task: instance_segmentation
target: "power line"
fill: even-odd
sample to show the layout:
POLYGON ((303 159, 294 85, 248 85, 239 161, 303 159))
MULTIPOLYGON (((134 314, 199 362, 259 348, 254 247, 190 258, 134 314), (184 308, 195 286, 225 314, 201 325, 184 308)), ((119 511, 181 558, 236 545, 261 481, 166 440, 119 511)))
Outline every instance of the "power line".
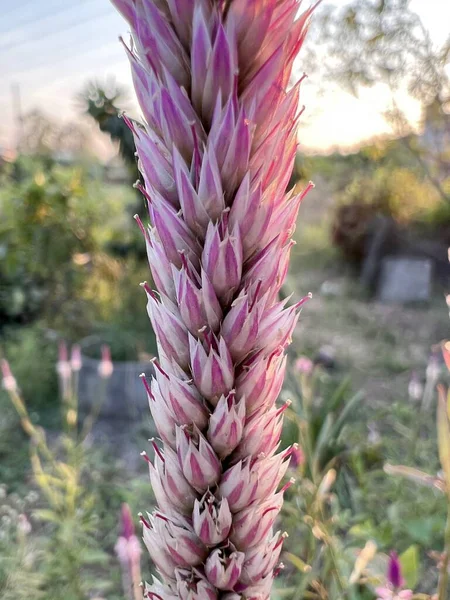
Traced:
MULTIPOLYGON (((51 21, 55 17, 74 10, 75 8, 79 8, 80 5, 85 4, 93 1, 91 0, 78 0, 78 4, 76 7, 72 6, 64 6, 57 9, 52 10, 44 14, 40 14, 38 19, 36 13, 33 13, 30 18, 24 21, 20 21, 16 24, 21 28, 31 24, 35 25, 47 20, 51 21)), ((35 4, 35 0, 30 0, 30 2, 27 2, 19 8, 22 8, 31 4, 35 4)), ((6 14, 14 13, 16 11, 9 11, 11 12, 6 14)), ((6 29, 1 32, 7 31, 6 29)), ((6 15, 2 15, 3 17, 6 15)))
POLYGON ((35 0, 29 0, 25 2, 25 3, 18 7, 16 5, 13 9, 6 12, 2 12, 2 16, 3 18, 8 17, 8 16, 17 12, 17 9, 20 9, 19 10, 29 5, 34 3, 35 0))
MULTIPOLYGON (((51 62, 45 60, 33 65, 31 68, 28 68, 21 71, 15 68, 12 74, 10 75, 14 75, 14 78, 21 77, 25 76, 30 73, 34 73, 38 70, 46 69, 48 67, 52 67, 59 64, 82 57, 88 54, 94 56, 98 51, 88 47, 85 51, 79 52, 67 55, 61 55, 55 60, 52 59, 51 62)), ((112 43, 101 46, 100 48, 110 46, 112 47, 112 43)), ((118 42, 115 46, 119 51, 120 47, 118 42)), ((72 48, 76 48, 73 45, 72 48)))
MULTIPOLYGON (((45 32, 39 35, 23 41, 14 42, 1 46, 0 44, 0 50, 4 51, 8 51, 15 48, 28 45, 44 39, 55 36, 75 28, 88 22, 91 22, 112 14, 110 10, 104 10, 95 16, 89 15, 83 19, 72 20, 72 23, 62 28, 49 32, 45 32)), ((86 3, 90 0, 81 0, 86 3)))

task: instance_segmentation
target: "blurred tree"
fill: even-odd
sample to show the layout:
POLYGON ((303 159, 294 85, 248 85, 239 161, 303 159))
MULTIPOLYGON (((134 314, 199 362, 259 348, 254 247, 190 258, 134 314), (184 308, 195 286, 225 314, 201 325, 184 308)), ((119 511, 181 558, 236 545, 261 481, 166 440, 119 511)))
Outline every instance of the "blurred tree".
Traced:
POLYGON ((73 122, 64 123, 60 124, 51 119, 38 109, 34 109, 24 116, 22 123, 22 132, 19 146, 22 153, 35 156, 46 157, 51 157, 55 159, 70 162, 75 158, 80 156, 88 147, 88 133, 85 127, 81 124, 73 122))
POLYGON ((21 177, 15 181, 2 180, 0 199, 0 211, 1 217, 0 232, 1 242, 0 251, 3 257, 0 269, 0 322, 4 325, 11 323, 28 323, 40 317, 45 318, 50 327, 71 318, 77 320, 82 312, 78 292, 90 263, 91 255, 99 248, 94 235, 95 220, 101 216, 102 206, 87 197, 86 176, 82 169, 57 166, 49 157, 41 161, 36 158, 22 159, 21 177))
MULTIPOLYGON (((136 151, 133 135, 129 128, 121 117, 122 109, 118 107, 126 102, 126 91, 112 80, 104 84, 94 81, 89 82, 81 93, 79 98, 85 108, 87 114, 94 118, 102 132, 108 134, 111 140, 119 144, 119 152, 130 174, 130 182, 135 182, 140 179, 140 175, 137 164, 136 151)), ((129 243, 116 243, 110 245, 109 249, 112 253, 123 257, 132 254, 141 259, 146 257, 145 248, 142 244, 136 228, 136 235, 129 243)), ((131 207, 133 215, 137 213, 144 217, 146 210, 140 192, 137 192, 136 204, 131 207)))
POLYGON ((386 113, 396 133, 414 156, 423 172, 438 191, 442 199, 450 202, 450 190, 445 183, 448 172, 448 161, 450 149, 450 35, 440 46, 436 44, 420 17, 411 9, 409 0, 354 0, 343 7, 332 4, 325 5, 315 18, 309 47, 309 69, 315 72, 321 72, 324 79, 332 79, 355 95, 362 86, 372 86, 381 82, 390 88, 395 100, 395 92, 404 88, 421 103, 425 135, 431 127, 436 135, 426 135, 417 138, 411 135, 413 128, 402 111, 394 104, 394 109, 386 113))
POLYGON ((137 166, 137 161, 135 155, 136 150, 132 133, 120 115, 123 109, 119 109, 119 105, 124 102, 126 97, 124 89, 110 81, 103 85, 98 82, 93 81, 88 83, 82 92, 80 98, 85 108, 87 114, 94 118, 98 124, 101 131, 108 134, 113 142, 118 142, 120 154, 128 168, 133 182, 139 178, 139 172, 137 166))

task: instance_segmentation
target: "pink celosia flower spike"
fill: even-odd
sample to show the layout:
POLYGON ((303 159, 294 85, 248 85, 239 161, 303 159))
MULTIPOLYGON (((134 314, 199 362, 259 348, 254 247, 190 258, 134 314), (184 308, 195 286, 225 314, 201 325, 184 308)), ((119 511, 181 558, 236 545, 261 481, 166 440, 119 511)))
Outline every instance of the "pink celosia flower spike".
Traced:
POLYGON ((132 42, 126 47, 137 96, 145 121, 142 125, 124 117, 135 138, 143 184, 137 184, 148 206, 150 226, 135 217, 145 239, 155 290, 143 283, 150 318, 157 337, 159 356, 152 381, 142 378, 162 446, 153 441, 155 454, 153 462, 143 453, 149 465, 151 481, 159 508, 152 515, 142 516, 144 540, 161 579, 145 586, 144 597, 165 600, 268 600, 274 576, 280 571, 279 558, 284 537, 273 529, 288 484, 281 483, 289 465, 291 451, 278 453, 284 406, 275 406, 286 368, 285 353, 305 299, 293 305, 278 299, 287 271, 298 209, 305 193, 285 193, 297 148, 299 85, 289 87, 294 61, 304 39, 312 9, 301 12, 299 0, 112 0, 131 28, 132 42))

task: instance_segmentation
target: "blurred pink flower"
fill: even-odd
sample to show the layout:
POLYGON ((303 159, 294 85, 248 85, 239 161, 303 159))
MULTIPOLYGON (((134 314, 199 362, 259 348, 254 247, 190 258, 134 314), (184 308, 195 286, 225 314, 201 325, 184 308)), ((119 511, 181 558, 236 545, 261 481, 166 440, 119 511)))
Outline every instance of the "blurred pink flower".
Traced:
POLYGON ((408 386, 408 394, 411 401, 416 402, 420 401, 422 397, 424 392, 424 388, 421 381, 416 372, 412 372, 410 380, 408 386))
POLYGON ((2 383, 5 390, 9 392, 13 392, 17 391, 17 383, 12 373, 8 362, 6 359, 2 359, 1 361, 2 379, 2 383))
POLYGON ((382 587, 380 588, 376 588, 377 600, 411 600, 414 594, 412 590, 406 590, 396 591, 386 587, 382 587))
POLYGON ((68 358, 68 352, 67 347, 65 342, 61 340, 58 346, 58 361, 56 367, 57 372, 60 378, 63 385, 66 385, 70 378, 71 374, 71 365, 68 358))
POLYGON ((115 547, 115 551, 121 565, 122 569, 123 588, 126 595, 130 600, 134 600, 142 597, 140 586, 141 575, 140 574, 140 559, 142 551, 139 540, 135 534, 135 529, 130 509, 127 503, 123 503, 121 511, 121 534, 118 538, 115 547))
POLYGON ((294 444, 294 446, 292 449, 290 461, 290 467, 295 469, 301 466, 305 463, 305 456, 303 450, 298 444, 294 444))
POLYGON ((82 364, 81 349, 79 344, 74 344, 71 349, 71 354, 70 363, 72 370, 72 371, 77 372, 81 370, 82 364))
POLYGON ((102 345, 101 350, 101 361, 98 368, 98 372, 101 378, 106 379, 110 378, 114 370, 113 363, 111 359, 111 353, 109 345, 102 345))
POLYGON ((26 515, 22 513, 23 514, 19 514, 17 528, 19 533, 24 536, 28 535, 32 530, 32 528, 31 524, 26 515))
POLYGON ((312 372, 314 368, 314 363, 309 358, 305 356, 301 356, 295 361, 294 366, 296 371, 301 374, 310 375, 312 372))

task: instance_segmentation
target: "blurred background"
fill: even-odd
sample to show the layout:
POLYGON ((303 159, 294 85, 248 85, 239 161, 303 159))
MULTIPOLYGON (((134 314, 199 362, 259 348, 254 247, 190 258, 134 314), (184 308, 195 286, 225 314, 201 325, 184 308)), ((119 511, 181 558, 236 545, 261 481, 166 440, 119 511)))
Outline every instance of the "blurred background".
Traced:
MULTIPOLYGON (((150 279, 143 242, 132 216, 144 212, 143 202, 132 186, 138 177, 132 135, 119 115, 123 111, 139 119, 127 61, 118 37, 127 27, 107 0, 80 0, 73 4, 57 0, 0 2, 0 114, 0 356, 9 362, 27 408, 26 417, 3 389, 0 395, 0 598, 36 597, 73 599, 122 597, 119 571, 113 571, 120 505, 127 501, 135 512, 152 506, 146 464, 139 456, 153 430, 139 373, 150 373, 155 344, 139 282, 150 279), (42 470, 35 457, 46 448, 69 470, 42 470), (71 392, 67 392, 63 371, 73 346, 71 392), (88 421, 82 445, 77 436, 88 421), (55 544, 66 550, 55 556, 55 544)), ((346 548, 344 570, 351 572, 356 550, 372 538, 383 553, 394 547, 405 554, 411 572, 431 591, 436 579, 428 568, 439 548, 444 521, 441 498, 433 490, 390 479, 382 471, 384 462, 406 462, 437 473, 434 384, 445 377, 439 346, 448 333, 450 216, 450 4, 441 0, 336 0, 323 3, 317 10, 305 48, 297 62, 297 74, 309 73, 300 93, 304 111, 299 132, 299 151, 290 184, 301 189, 312 179, 316 185, 301 207, 285 294, 313 294, 300 319, 291 352, 291 371, 284 393, 296 397, 285 433, 286 441, 301 441, 302 427, 310 427, 319 453, 314 469, 301 458, 293 467, 318 486, 332 465, 337 475, 336 494, 327 504, 332 537, 346 548), (338 424, 330 438, 330 422, 338 424)), ((290 542, 291 565, 287 567, 279 598, 341 598, 334 567, 327 571, 320 559, 306 584, 304 565, 310 550, 290 542)), ((298 504, 294 492, 285 517, 295 528, 312 509, 298 504)), ((374 598, 372 587, 362 586, 355 598, 374 598)))

